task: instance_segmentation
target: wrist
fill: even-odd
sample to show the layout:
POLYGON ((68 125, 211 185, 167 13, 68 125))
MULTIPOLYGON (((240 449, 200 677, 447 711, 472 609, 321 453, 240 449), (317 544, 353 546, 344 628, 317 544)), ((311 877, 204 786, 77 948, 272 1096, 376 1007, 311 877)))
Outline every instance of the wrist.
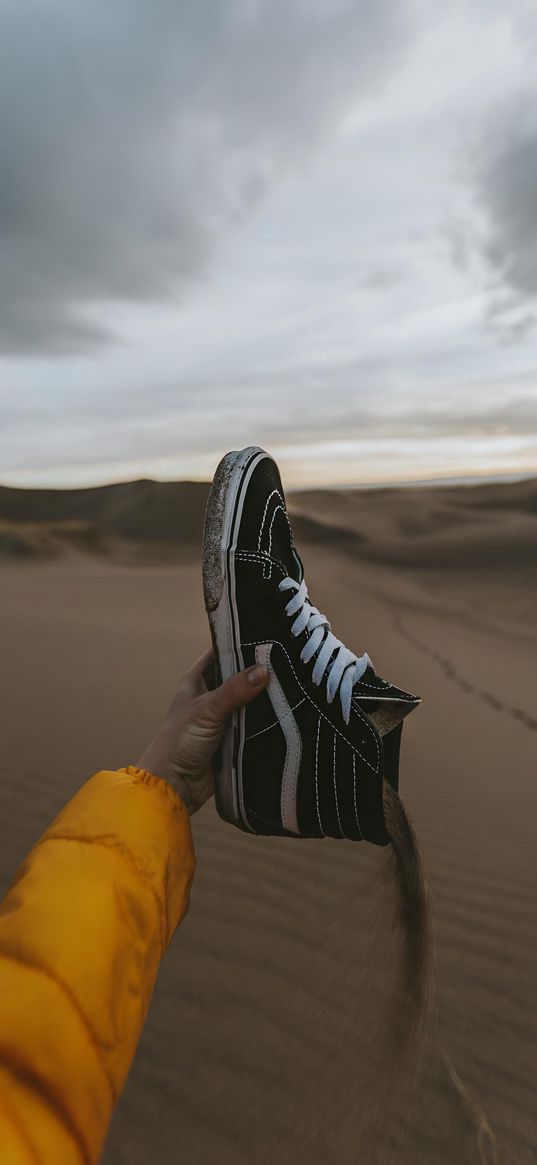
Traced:
POLYGON ((192 797, 188 782, 176 769, 170 762, 167 750, 159 747, 161 741, 157 737, 144 751, 137 762, 137 767, 141 768, 155 776, 167 781, 181 798, 189 812, 192 813, 192 797))

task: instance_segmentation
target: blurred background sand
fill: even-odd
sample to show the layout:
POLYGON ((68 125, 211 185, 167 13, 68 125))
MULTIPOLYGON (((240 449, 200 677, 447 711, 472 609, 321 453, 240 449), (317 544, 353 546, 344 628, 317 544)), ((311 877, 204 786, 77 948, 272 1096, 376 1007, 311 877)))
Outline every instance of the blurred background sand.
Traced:
MULTIPOLYGON (((422 708, 408 721, 403 738, 402 793, 418 829, 435 898, 440 982, 438 1023, 429 1040, 414 1104, 383 1111, 383 1158, 413 1163, 478 1161, 476 1111, 460 1096, 447 1073, 445 1053, 495 1131, 499 1161, 527 1165, 536 1160, 535 1076, 537 1069, 536 709, 537 482, 507 485, 299 493, 288 499, 313 601, 331 617, 335 633, 358 652, 369 651, 379 672, 424 697, 422 708)), ((366 1084, 382 1017, 382 978, 392 935, 374 924, 386 911, 385 851, 349 843, 256 839, 221 823, 211 803, 193 821, 198 866, 189 914, 164 961, 139 1051, 115 1117, 105 1158, 107 1165, 162 1163, 369 1162, 360 1139, 371 1100, 366 1084)), ((156 728, 182 673, 208 642, 199 569, 199 541, 207 487, 201 484, 140 482, 88 491, 0 490, 0 688, 3 758, 0 789, 1 885, 5 888, 28 848, 74 790, 96 769, 133 763, 156 728)))

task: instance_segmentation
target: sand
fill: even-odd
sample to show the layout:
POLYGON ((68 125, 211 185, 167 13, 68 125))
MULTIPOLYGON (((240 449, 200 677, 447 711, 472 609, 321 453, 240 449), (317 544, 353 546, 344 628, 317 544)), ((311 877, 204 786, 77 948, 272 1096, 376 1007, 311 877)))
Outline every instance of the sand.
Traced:
MULTIPOLYGON (((425 697, 423 705, 408 721, 403 737, 402 792, 420 835, 436 904, 440 1016, 428 1044, 415 1103, 407 1107, 399 1141, 400 1112, 384 1108, 381 1160, 409 1163, 479 1161, 476 1111, 457 1089, 458 1077, 485 1113, 497 1139, 498 1161, 523 1165, 536 1161, 535 1073, 537 1069, 536 698, 535 544, 535 483, 493 488, 487 504, 467 490, 374 492, 295 495, 289 501, 302 516, 303 554, 313 599, 331 616, 336 633, 359 652, 367 648, 380 672, 425 697), (428 537, 435 553, 423 563, 428 537)), ((371 1105, 368 1070, 375 1054, 372 1041, 382 1017, 382 980, 395 933, 388 926, 381 935, 374 921, 385 918, 389 894, 381 876, 386 852, 363 844, 250 838, 220 822, 210 804, 193 819, 198 865, 190 912, 165 958, 137 1056, 110 1132, 106 1165, 189 1163, 352 1163, 372 1160, 360 1140, 371 1105)), ((4 888, 29 847, 72 791, 94 770, 133 762, 156 727, 182 671, 208 642, 195 546, 204 493, 189 494, 188 523, 178 552, 163 518, 157 557, 167 549, 174 562, 148 564, 147 540, 108 527, 105 546, 61 536, 43 537, 46 522, 84 521, 100 531, 94 515, 38 515, 39 496, 26 493, 24 514, 0 514, 24 542, 30 525, 40 548, 28 557, 6 552, 0 572, 0 698, 3 756, 0 790, 0 879, 4 888)))

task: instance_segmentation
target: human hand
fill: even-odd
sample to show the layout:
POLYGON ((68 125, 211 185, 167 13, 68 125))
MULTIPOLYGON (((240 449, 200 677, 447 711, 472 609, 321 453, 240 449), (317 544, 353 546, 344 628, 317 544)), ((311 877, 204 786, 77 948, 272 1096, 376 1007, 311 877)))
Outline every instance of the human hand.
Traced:
POLYGON ((183 679, 173 700, 163 726, 138 760, 137 767, 169 780, 182 798, 191 814, 198 810, 214 792, 212 760, 221 741, 226 722, 231 713, 254 700, 268 684, 269 676, 266 668, 257 665, 228 678, 221 686, 214 687, 214 663, 212 649, 199 658, 183 679))

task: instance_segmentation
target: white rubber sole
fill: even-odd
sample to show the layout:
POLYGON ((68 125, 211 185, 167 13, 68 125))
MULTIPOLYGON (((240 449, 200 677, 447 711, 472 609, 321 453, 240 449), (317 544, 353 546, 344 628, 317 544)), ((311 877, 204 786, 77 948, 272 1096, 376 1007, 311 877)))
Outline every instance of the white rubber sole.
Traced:
MULTIPOLYGON (((241 451, 228 453, 217 468, 208 498, 203 544, 203 584, 205 604, 209 619, 219 680, 223 681, 245 667, 240 644, 240 625, 236 604, 234 556, 247 487, 253 472, 261 460, 269 456, 265 451, 257 447, 249 447, 241 451)), ((234 713, 227 727, 221 747, 215 782, 216 803, 219 814, 227 821, 253 833, 244 809, 241 773, 245 726, 245 710, 234 713)))

